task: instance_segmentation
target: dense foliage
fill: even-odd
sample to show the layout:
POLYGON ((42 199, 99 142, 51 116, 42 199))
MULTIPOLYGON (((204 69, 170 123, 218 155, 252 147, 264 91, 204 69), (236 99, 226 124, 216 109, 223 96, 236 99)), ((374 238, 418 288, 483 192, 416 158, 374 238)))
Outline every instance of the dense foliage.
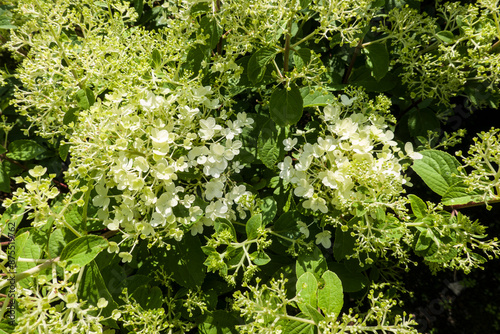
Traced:
POLYGON ((441 124, 455 115, 454 98, 463 97, 469 109, 497 108, 500 101, 500 9, 498 1, 484 0, 471 3, 367 0, 131 0, 0 0, 0 33, 2 54, 0 188, 5 194, 0 227, 3 239, 0 257, 2 303, 0 331, 12 333, 146 333, 417 333, 414 322, 402 309, 400 293, 407 293, 399 270, 426 265, 433 272, 452 269, 468 273, 500 255, 499 241, 486 235, 486 226, 460 211, 467 207, 481 205, 487 210, 500 201, 500 129, 474 134, 474 143, 467 152, 450 150, 467 134, 462 130, 446 134, 441 124), (437 202, 411 191, 418 181, 439 196, 437 202))

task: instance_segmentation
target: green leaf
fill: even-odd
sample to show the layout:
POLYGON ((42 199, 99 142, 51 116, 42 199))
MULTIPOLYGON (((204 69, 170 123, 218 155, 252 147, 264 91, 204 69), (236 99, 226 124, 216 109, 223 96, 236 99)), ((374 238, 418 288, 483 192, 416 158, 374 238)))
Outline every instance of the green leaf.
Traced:
POLYGON ((304 87, 300 89, 300 90, 303 101, 303 108, 310 107, 321 106, 325 106, 332 103, 336 98, 330 93, 328 91, 317 88, 304 87))
POLYGON ((229 230, 235 241, 236 239, 236 233, 235 229, 233 225, 229 220, 222 218, 217 218, 214 223, 214 228, 216 232, 220 232, 223 230, 229 230))
POLYGON ((434 150, 425 150, 418 152, 424 155, 422 159, 415 160, 412 167, 415 172, 419 175, 428 187, 439 195, 443 196, 453 184, 457 183, 460 179, 451 175, 454 173, 459 174, 457 169, 460 164, 456 158, 446 152, 434 150))
POLYGON ((206 13, 210 11, 211 11, 211 9, 207 2, 197 2, 199 3, 195 3, 190 9, 190 15, 194 17, 198 16, 198 15, 206 13))
POLYGON ((484 194, 479 190, 473 189, 472 192, 468 192, 469 187, 462 182, 459 182, 452 185, 445 193, 442 198, 442 203, 449 206, 466 204, 470 202, 475 202, 475 203, 483 201, 484 194))
MULTIPOLYGON (((287 324, 283 333, 290 334, 314 334, 315 332, 315 326, 312 324, 298 321, 290 320, 287 324)), ((300 317, 301 314, 297 315, 300 317)))
POLYGON ((70 124, 71 123, 76 123, 76 122, 78 118, 78 114, 80 110, 79 108, 70 108, 65 114, 63 118, 63 124, 66 125, 70 124))
POLYGON ((10 11, 0 8, 0 29, 15 29, 18 27, 14 25, 12 23, 12 14, 10 11))
POLYGON ((455 39, 455 38, 454 34, 450 31, 448 31, 444 30, 437 33, 436 34, 437 38, 446 44, 449 44, 454 43, 455 39))
MULTIPOLYGON (((86 267, 82 279, 78 293, 78 297, 86 301, 91 305, 96 306, 99 299, 103 298, 107 300, 108 304, 102 311, 101 315, 107 318, 111 316, 113 310, 117 308, 118 306, 109 292, 101 273, 101 272, 95 261, 91 261, 86 267)), ((104 324, 117 329, 118 327, 114 319, 108 319, 103 321, 104 324)), ((95 313, 99 311, 91 311, 95 313)))
POLYGON ((301 298, 302 302, 298 303, 299 308, 305 313, 307 313, 307 309, 304 304, 304 303, 309 305, 313 307, 317 307, 317 302, 318 282, 315 277, 313 273, 307 272, 300 276, 297 280, 296 285, 297 296, 301 298))
POLYGON ((20 139, 22 140, 17 140, 10 143, 8 148, 9 152, 5 155, 11 159, 24 161, 33 159, 48 150, 33 140, 24 139, 20 139))
POLYGON ((283 88, 277 88, 272 94, 270 100, 270 114, 275 123, 283 127, 295 124, 301 119, 303 111, 303 100, 299 89, 295 85, 291 85, 289 89, 283 88))
POLYGON ((273 60, 276 54, 276 49, 268 47, 264 47, 256 51, 251 57, 248 64, 247 74, 250 81, 255 84, 261 81, 264 77, 265 71, 266 73, 266 68, 268 63, 273 60))
POLYGON ((4 167, 4 162, 2 161, 0 161, 0 191, 2 192, 9 193, 11 192, 10 185, 10 179, 8 174, 4 167))
POLYGON ((223 31, 219 26, 215 18, 209 18, 209 16, 203 16, 200 22, 200 29, 202 29, 204 35, 209 35, 209 37, 207 41, 210 48, 210 49, 214 49, 217 45, 223 33, 223 31))
POLYGON ((431 245, 434 236, 431 230, 429 229, 425 229, 424 231, 420 232, 420 233, 415 246, 415 251, 420 252, 427 250, 431 245))
POLYGON ((152 62, 154 67, 156 68, 160 68, 162 64, 161 55, 159 51, 155 48, 152 52, 152 62))
POLYGON ((0 229, 4 234, 9 236, 11 235, 15 235, 15 233, 19 224, 22 220, 24 216, 25 209, 23 205, 16 203, 9 206, 1 216, 0 221, 0 229))
POLYGON ((378 43, 368 45, 368 46, 362 50, 367 54, 367 66, 371 69, 373 77, 378 81, 379 81, 388 73, 390 61, 388 52, 385 44, 378 43))
POLYGON ((247 221, 246 225, 246 229, 247 239, 249 240, 256 239, 258 236, 258 230, 262 225, 262 216, 259 212, 259 214, 254 215, 247 221))
POLYGON ((91 262, 102 250, 108 246, 108 241, 104 238, 99 236, 91 235, 86 235, 88 236, 83 236, 68 243, 64 248, 61 253, 60 260, 67 261, 67 265, 76 264, 81 267, 91 262))
MULTIPOLYGON (((42 248, 39 242, 44 242, 38 238, 38 234, 34 228, 28 228, 27 231, 28 235, 27 239, 24 243, 24 247, 18 252, 16 248, 16 256, 23 258, 27 258, 36 260, 41 258, 42 252, 42 248)), ((17 262, 16 272, 21 273, 36 266, 37 264, 33 262, 17 262)), ((27 277, 19 281, 20 285, 25 288, 29 288, 33 283, 33 277, 27 277)), ((17 242, 16 245, 17 248, 17 242)))
POLYGON ((352 254, 354 249, 355 239, 351 235, 349 231, 343 232, 341 228, 337 226, 335 233, 335 237, 333 247, 334 256, 335 260, 339 262, 343 260, 346 256, 352 254))
POLYGON ((78 106, 84 110, 88 110, 95 102, 95 97, 91 89, 89 88, 84 88, 86 89, 81 89, 76 93, 75 98, 77 102, 78 106))
POLYGON ((428 131, 439 131, 440 127, 440 123, 435 113, 431 109, 426 108, 422 109, 414 109, 408 113, 408 129, 412 137, 419 137, 417 136, 427 137, 428 131))
POLYGON ((307 272, 313 273, 316 278, 320 279, 321 275, 327 270, 327 264, 326 260, 318 247, 315 246, 313 252, 306 254, 300 254, 296 262, 296 276, 299 277, 307 272))
POLYGON ((313 0, 300 0, 300 6, 303 10, 304 9, 308 8, 312 1, 313 0))
POLYGON ((411 207, 414 215, 418 218, 422 218, 426 216, 427 214, 427 206, 424 201, 417 196, 415 195, 411 194, 407 196, 410 200, 411 207))
POLYGON ((63 144, 59 146, 59 157, 62 159, 60 160, 66 161, 67 158, 69 153, 70 145, 71 144, 63 144))
POLYGON ((20 234, 15 237, 15 252, 16 262, 21 255, 22 254, 27 241, 30 235, 29 231, 26 231, 20 234))
POLYGON ((161 308, 163 301, 162 302, 163 296, 162 292, 159 287, 155 286, 151 288, 146 286, 142 285, 133 292, 131 296, 141 305, 144 310, 148 310, 157 309, 161 308))
POLYGON ((280 158, 280 156, 284 156, 284 152, 283 145, 279 142, 284 139, 284 133, 281 129, 276 127, 276 125, 273 120, 268 120, 262 127, 257 142, 257 153, 258 157, 264 164, 264 165, 272 170, 280 158))
POLYGON ((323 315, 315 308, 317 307, 312 307, 311 305, 307 304, 302 304, 304 310, 303 312, 309 316, 316 324, 318 324, 325 319, 323 315))
POLYGON ((295 65, 298 70, 301 70, 304 66, 310 62, 311 56, 311 50, 307 48, 302 48, 295 52, 294 52, 292 56, 294 60, 295 65))
POLYGON ((239 323, 238 319, 232 314, 224 310, 217 310, 206 316, 203 322, 198 327, 200 334, 237 334, 238 332, 236 329, 236 327, 239 323))
POLYGON ((71 232, 64 231, 59 227, 50 234, 48 246, 49 254, 50 258, 54 258, 61 255, 62 251, 67 244, 77 237, 71 232))
POLYGON ((338 276, 334 273, 330 271, 326 271, 322 276, 324 284, 318 291, 318 305, 325 314, 329 314, 334 313, 338 317, 343 306, 343 289, 342 282, 338 276))
POLYGON ((265 226, 271 223, 275 217, 277 212, 277 205, 276 200, 271 196, 269 196, 262 199, 262 202, 259 207, 261 209, 262 219, 262 225, 265 226))
POLYGON ((197 76, 201 68, 203 60, 205 60, 210 50, 207 46, 198 44, 190 48, 188 52, 187 51, 186 62, 182 66, 182 71, 187 71, 187 70, 192 72, 193 76, 197 76))
POLYGON ((368 287, 370 285, 370 281, 363 273, 359 272, 355 272, 348 270, 345 264, 340 263, 330 262, 328 265, 329 270, 335 273, 340 279, 342 283, 343 291, 348 293, 351 292, 356 292, 368 287))
POLYGON ((189 234, 185 234, 180 242, 171 242, 172 249, 167 253, 165 267, 177 283, 189 289, 194 290, 201 286, 205 278, 206 272, 206 268, 203 264, 205 260, 205 256, 201 246, 200 239, 189 234))
POLYGON ((250 254, 251 261, 252 260, 256 265, 261 266, 265 265, 270 262, 271 259, 265 252, 261 251, 260 252, 256 251, 250 254))
POLYGON ((8 151, 6 150, 8 149, 4 148, 1 144, 0 146, 0 154, 2 154, 8 151))

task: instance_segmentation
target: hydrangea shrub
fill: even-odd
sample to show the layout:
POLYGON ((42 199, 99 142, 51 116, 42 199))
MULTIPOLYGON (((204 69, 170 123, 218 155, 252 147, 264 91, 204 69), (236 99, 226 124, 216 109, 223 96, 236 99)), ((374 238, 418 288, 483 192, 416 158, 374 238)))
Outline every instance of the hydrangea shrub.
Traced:
POLYGON ((4 199, 0 229, 7 240, 2 247, 2 331, 10 333, 298 333, 417 333, 415 321, 402 310, 396 291, 406 292, 396 269, 425 264, 434 272, 453 268, 467 273, 500 254, 498 239, 486 237, 485 226, 459 211, 464 207, 500 203, 500 139, 497 128, 478 134, 467 154, 444 150, 460 142, 465 131, 440 136, 440 122, 452 114, 453 98, 462 97, 472 106, 498 108, 500 75, 500 13, 498 1, 459 2, 296 0, 146 0, 13 0, 0 2, 2 50, 16 66, 2 71, 3 103, 0 190, 11 194, 4 199), (411 183, 422 183, 442 198, 438 203, 420 198, 411 183))

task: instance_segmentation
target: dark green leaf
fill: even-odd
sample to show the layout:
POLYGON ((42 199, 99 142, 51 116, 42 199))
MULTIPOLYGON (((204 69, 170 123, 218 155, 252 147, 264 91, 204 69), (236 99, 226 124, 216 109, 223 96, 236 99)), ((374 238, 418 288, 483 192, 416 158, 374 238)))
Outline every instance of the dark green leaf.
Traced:
POLYGON ((246 225, 246 229, 247 239, 249 240, 256 239, 258 236, 258 230, 262 225, 262 216, 260 213, 253 216, 247 221, 246 225))
POLYGON ((320 90, 322 89, 312 87, 312 89, 309 87, 304 87, 300 89, 300 90, 303 101, 303 106, 304 108, 308 107, 323 106, 330 104, 336 99, 332 94, 325 90, 320 90))
POLYGON ((189 234, 185 234, 180 242, 172 242, 172 249, 167 254, 165 266, 169 274, 172 274, 172 276, 177 283, 189 289, 193 289, 194 290, 201 286, 205 278, 206 272, 206 268, 203 264, 205 260, 205 256, 201 246, 200 239, 189 234), (189 257, 185 255, 189 253, 189 257))
POLYGON ((230 313, 224 310, 217 310, 206 316, 203 322, 198 327, 200 334, 237 334, 236 326, 239 325, 238 319, 230 313))
POLYGON ((257 142, 257 153, 258 157, 264 164, 264 165, 272 170, 280 158, 280 156, 284 156, 283 145, 279 142, 284 139, 284 131, 277 128, 273 120, 269 120, 262 126, 257 142))
POLYGON ((262 204, 261 202, 260 206, 262 217, 262 225, 265 226, 271 223, 275 217, 277 212, 277 204, 275 200, 272 196, 269 196, 262 199, 262 204))
POLYGON ((312 1, 313 0, 300 0, 300 6, 303 10, 304 9, 308 8, 312 1))
POLYGON ((75 98, 79 107, 85 110, 89 109, 95 102, 95 97, 91 89, 90 88, 86 88, 84 89, 80 89, 76 94, 75 98))
POLYGON ((20 139, 22 140, 17 140, 10 143, 8 148, 9 152, 5 155, 11 159, 24 161, 33 159, 47 150, 45 148, 36 142, 32 140, 24 139, 20 139))
POLYGON ((337 226, 335 233, 335 237, 333 246, 333 250, 335 259, 339 262, 343 260, 346 256, 352 254, 354 249, 355 239, 351 235, 349 231, 343 232, 341 228, 337 226))
POLYGON ((327 264, 326 260, 318 247, 315 246, 313 252, 307 254, 303 254, 299 255, 296 264, 296 276, 299 277, 307 272, 313 273, 316 278, 320 279, 323 274, 327 269, 327 264))
POLYGON ((152 54, 152 62, 154 67, 156 68, 160 68, 162 64, 162 58, 160 53, 157 49, 153 49, 152 54))
POLYGON ((10 187, 10 180, 9 176, 4 167, 4 162, 2 161, 0 161, 0 191, 2 192, 9 193, 11 192, 10 187))
POLYGON ((102 250, 108 246, 108 241, 104 238, 99 236, 93 235, 86 235, 72 241, 67 244, 61 252, 60 261, 67 261, 67 265, 76 264, 81 267, 87 264, 95 258, 102 250))
POLYGON ((449 31, 441 31, 437 33, 436 34, 437 38, 446 44, 450 44, 454 42, 455 41, 455 37, 453 33, 449 31))
POLYGON ((407 196, 410 200, 411 207, 414 215, 418 218, 422 218, 427 215, 427 206, 424 201, 417 196, 412 194, 411 194, 407 196))
POLYGON ((58 228, 50 234, 48 248, 50 258, 54 258, 61 255, 62 251, 67 244, 71 241, 77 237, 72 233, 68 233, 60 228, 58 228))
POLYGON ((310 62, 311 56, 311 50, 306 48, 302 48, 295 52, 294 52, 292 56, 294 60, 295 65, 298 70, 300 70, 306 65, 310 62))
POLYGON ((142 285, 133 292, 131 296, 133 298, 141 305, 144 310, 148 310, 157 309, 161 308, 163 301, 162 302, 163 296, 162 292, 159 287, 155 286, 151 288, 146 286, 142 285))
MULTIPOLYGON (((103 298, 108 301, 108 305, 103 310, 101 314, 102 316, 110 318, 112 311, 116 309, 118 306, 108 290, 102 276, 99 268, 93 260, 86 267, 82 279, 78 293, 79 298, 86 301, 91 305, 96 306, 99 299, 103 298)), ((108 319, 103 322, 104 324, 114 328, 119 328, 113 319, 108 319)), ((96 311, 91 311, 91 315, 98 312, 96 311)))
POLYGON ((70 147, 70 144, 61 144, 59 148, 59 158, 60 156, 61 160, 66 161, 66 159, 67 159, 70 147))
POLYGON ((457 159, 448 153, 442 151, 432 150, 426 150, 418 152, 424 155, 422 159, 415 160, 412 167, 414 171, 418 174, 430 189, 442 196, 446 193, 451 186, 461 180, 457 177, 451 175, 454 174, 459 174, 457 168, 460 164, 457 159))
POLYGON ((270 111, 271 117, 278 125, 283 127, 295 124, 301 119, 303 111, 303 100, 299 89, 294 84, 289 89, 283 88, 277 88, 270 97, 270 111))
POLYGON ((205 35, 209 35, 208 42, 210 49, 214 49, 217 45, 223 33, 223 31, 219 26, 215 18, 211 18, 211 20, 208 16, 204 16, 201 20, 200 24, 200 28, 203 29, 203 34, 205 35))
POLYGON ((251 261, 252 260, 256 265, 260 266, 264 265, 270 262, 271 259, 264 251, 258 252, 257 251, 250 254, 251 261))
POLYGON ((468 190, 469 186, 465 185, 463 182, 459 182, 455 184, 448 188, 448 189, 445 193, 442 198, 442 203, 445 205, 451 205, 449 206, 457 205, 466 204, 470 202, 473 202, 477 203, 483 201, 484 194, 480 190, 474 189, 469 192, 468 190))
POLYGON ((364 50, 367 55, 367 65, 371 70, 374 78, 379 81, 386 75, 389 69, 389 62, 390 64, 389 54, 385 45, 381 43, 369 44, 364 50))
POLYGON ((368 287, 370 283, 369 279, 361 272, 355 272, 348 270, 344 264, 332 262, 328 264, 328 268, 337 275, 340 279, 342 283, 343 291, 346 292, 356 292, 368 287))
POLYGON ((427 137, 428 131, 439 131, 440 127, 440 123, 436 115, 432 110, 426 108, 424 109, 415 109, 408 113, 408 128, 411 136, 416 137, 420 136, 427 137))
POLYGON ((256 51, 251 57, 248 64, 247 74, 250 81, 255 84, 262 80, 266 71, 267 64, 275 58, 276 52, 274 48, 265 47, 256 51))

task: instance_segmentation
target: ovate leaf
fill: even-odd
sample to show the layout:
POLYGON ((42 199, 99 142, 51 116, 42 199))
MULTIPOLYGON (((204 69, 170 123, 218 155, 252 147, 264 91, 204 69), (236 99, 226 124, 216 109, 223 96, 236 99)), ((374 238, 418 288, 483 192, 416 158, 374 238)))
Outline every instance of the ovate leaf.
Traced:
POLYGON ((324 284, 318 291, 318 306, 322 309, 324 313, 329 314, 334 313, 338 317, 342 308, 343 304, 343 288, 342 283, 338 276, 334 273, 330 271, 326 271, 322 276, 324 284))
POLYGON ((308 305, 313 307, 317 307, 317 300, 318 282, 314 276, 311 272, 306 272, 299 277, 296 283, 297 296, 299 296, 302 301, 301 303, 298 303, 299 307, 303 312, 307 313, 307 309, 304 304, 308 304, 308 305))
POLYGON ((434 150, 426 150, 418 152, 424 155, 422 159, 415 160, 412 169, 419 175, 429 188, 438 194, 443 196, 453 184, 457 183, 461 179, 451 174, 459 174, 457 169, 460 164, 456 158, 446 152, 434 150))
POLYGON ((85 110, 89 109, 95 102, 95 97, 91 89, 90 88, 86 88, 84 89, 80 89, 76 94, 75 98, 77 102, 78 106, 85 110))
POLYGON ((411 207, 414 215, 418 218, 422 218, 427 215, 427 206, 424 201, 417 196, 412 194, 411 193, 408 197, 410 200, 411 207))
POLYGON ((462 182, 458 182, 450 187, 442 197, 442 204, 451 206, 456 205, 466 204, 470 202, 479 202, 483 201, 484 194, 479 190, 473 189, 470 193, 468 190, 469 186, 466 185, 462 182))
POLYGON ((35 158, 42 153, 46 152, 46 148, 45 148, 36 142, 32 140, 24 139, 20 139, 22 140, 17 140, 10 143, 8 147, 9 153, 6 154, 7 157, 14 160, 19 160, 23 161, 30 160, 35 158))
POLYGON ((455 37, 451 31, 445 31, 447 30, 436 33, 437 38, 446 44, 450 44, 454 42, 455 38, 455 37))
POLYGON ((99 236, 93 235, 87 235, 74 240, 68 243, 64 248, 61 253, 60 260, 67 261, 67 265, 76 264, 81 267, 87 264, 93 260, 102 250, 108 246, 108 241, 104 238, 99 236))
POLYGON ((257 231, 262 225, 262 216, 260 213, 253 216, 247 221, 246 226, 247 239, 249 240, 256 239, 258 236, 258 231, 257 231))
POLYGON ((390 64, 389 54, 385 45, 381 43, 369 44, 364 50, 367 55, 367 66, 371 69, 373 77, 379 82, 387 73, 389 69, 389 62, 390 64))
POLYGON ((323 273, 327 270, 327 264, 326 260, 318 247, 314 247, 313 252, 306 254, 301 254, 298 258, 296 264, 296 273, 297 277, 302 276, 306 272, 313 273, 315 277, 319 279, 323 273))
POLYGON ((316 89, 312 89, 308 87, 304 87, 300 89, 301 95, 303 99, 303 107, 306 108, 306 107, 325 106, 333 102, 336 98, 332 94, 325 90, 316 89))
POLYGON ((276 53, 275 49, 267 47, 265 47, 256 51, 251 57, 248 64, 248 69, 247 71, 248 79, 255 84, 256 83, 260 82, 263 78, 266 71, 267 64, 275 57, 276 53))
POLYGON ((289 89, 283 88, 277 88, 270 97, 270 111, 271 117, 278 125, 283 127, 295 124, 299 121, 302 116, 303 110, 303 100, 299 89, 293 84, 289 89))

